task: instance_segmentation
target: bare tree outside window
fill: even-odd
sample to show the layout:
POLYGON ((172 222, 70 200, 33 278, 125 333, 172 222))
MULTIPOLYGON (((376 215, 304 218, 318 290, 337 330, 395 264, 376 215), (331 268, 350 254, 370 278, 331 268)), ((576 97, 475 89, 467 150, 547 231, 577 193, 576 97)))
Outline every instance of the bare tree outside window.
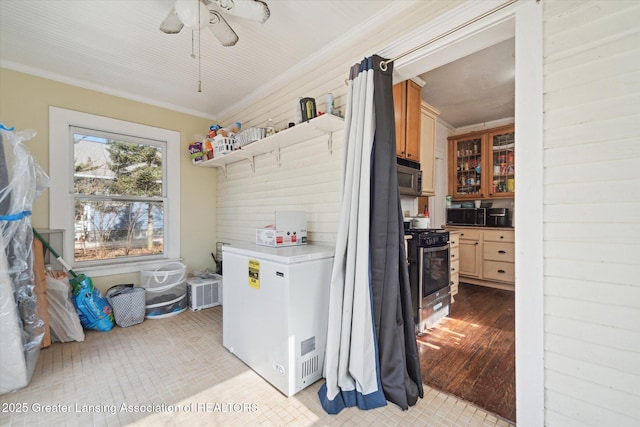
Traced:
POLYGON ((163 147, 156 142, 105 134, 101 132, 75 128, 73 133, 74 153, 75 234, 75 261, 86 261, 163 254, 164 216, 163 185, 163 147))

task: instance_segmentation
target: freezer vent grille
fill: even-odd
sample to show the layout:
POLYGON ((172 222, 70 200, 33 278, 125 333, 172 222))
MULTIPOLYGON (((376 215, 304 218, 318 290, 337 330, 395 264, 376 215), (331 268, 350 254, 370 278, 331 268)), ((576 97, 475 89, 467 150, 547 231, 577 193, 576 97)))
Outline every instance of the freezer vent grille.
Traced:
POLYGON ((303 362, 302 365, 301 375, 302 379, 315 374, 318 370, 318 355, 315 355, 315 356, 303 362))
POLYGON ((315 350, 316 349, 315 336, 302 341, 301 342, 301 356, 304 356, 309 353, 315 350))

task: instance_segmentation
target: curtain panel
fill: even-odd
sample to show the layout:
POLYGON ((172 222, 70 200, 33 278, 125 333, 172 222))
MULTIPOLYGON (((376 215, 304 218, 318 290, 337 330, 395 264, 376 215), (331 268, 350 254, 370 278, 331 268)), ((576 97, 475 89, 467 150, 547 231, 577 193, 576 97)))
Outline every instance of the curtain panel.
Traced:
POLYGON ((415 339, 403 234, 403 223, 397 181, 392 83, 392 63, 384 72, 379 68, 383 58, 372 55, 350 69, 345 120, 345 153, 343 169, 343 195, 331 283, 327 342, 324 372, 326 380, 318 393, 323 407, 328 413, 337 413, 346 407, 357 406, 361 409, 370 409, 386 405, 387 400, 405 410, 423 395, 417 348, 415 339))

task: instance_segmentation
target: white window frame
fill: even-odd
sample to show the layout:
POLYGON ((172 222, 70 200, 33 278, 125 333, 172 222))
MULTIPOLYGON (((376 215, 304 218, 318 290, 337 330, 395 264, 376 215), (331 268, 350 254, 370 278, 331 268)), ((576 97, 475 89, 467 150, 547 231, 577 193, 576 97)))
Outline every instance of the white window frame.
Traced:
POLYGON ((166 149, 163 161, 166 171, 163 182, 166 187, 166 206, 164 244, 164 254, 152 259, 137 260, 129 258, 125 260, 119 259, 110 259, 97 262, 94 266, 82 265, 81 272, 93 277, 130 273, 157 268, 169 262, 178 261, 180 256, 180 158, 179 154, 180 138, 179 132, 56 107, 49 107, 49 174, 50 178, 49 199, 49 228, 65 230, 63 245, 63 258, 74 268, 74 228, 73 147, 70 138, 70 126, 74 126, 159 141, 166 142, 166 149))

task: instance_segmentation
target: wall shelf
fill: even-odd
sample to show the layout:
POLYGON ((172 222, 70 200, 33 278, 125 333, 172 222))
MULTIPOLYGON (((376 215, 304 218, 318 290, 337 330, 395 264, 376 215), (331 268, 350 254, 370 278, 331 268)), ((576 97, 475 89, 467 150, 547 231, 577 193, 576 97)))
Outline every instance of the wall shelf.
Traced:
POLYGON ((253 158, 258 155, 276 152, 279 164, 279 150, 323 135, 328 135, 328 148, 331 152, 332 136, 333 132, 344 128, 344 119, 337 116, 324 114, 305 122, 298 124, 293 127, 244 146, 240 149, 229 153, 197 164, 196 166, 203 167, 221 167, 226 169, 226 165, 246 160, 250 162, 252 168, 255 172, 253 158))

